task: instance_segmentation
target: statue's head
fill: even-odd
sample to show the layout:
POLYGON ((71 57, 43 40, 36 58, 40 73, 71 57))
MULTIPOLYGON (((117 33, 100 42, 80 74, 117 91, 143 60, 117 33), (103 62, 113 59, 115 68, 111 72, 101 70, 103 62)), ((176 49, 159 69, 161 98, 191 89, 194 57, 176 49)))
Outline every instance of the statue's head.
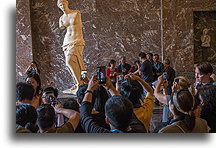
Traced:
POLYGON ((210 29, 204 28, 203 31, 204 34, 207 34, 209 30, 210 29))
POLYGON ((63 12, 67 6, 68 8, 68 0, 58 0, 57 3, 57 5, 63 12))

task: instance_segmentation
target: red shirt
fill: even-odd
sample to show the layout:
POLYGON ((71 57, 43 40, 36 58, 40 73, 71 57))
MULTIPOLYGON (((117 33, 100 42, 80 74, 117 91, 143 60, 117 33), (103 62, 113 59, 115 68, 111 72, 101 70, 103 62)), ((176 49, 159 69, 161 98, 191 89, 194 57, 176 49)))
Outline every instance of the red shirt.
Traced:
POLYGON ((106 74, 112 81, 116 81, 116 79, 118 69, 116 68, 113 70, 112 70, 109 68, 106 69, 106 74), (115 72, 116 74, 114 74, 115 72))

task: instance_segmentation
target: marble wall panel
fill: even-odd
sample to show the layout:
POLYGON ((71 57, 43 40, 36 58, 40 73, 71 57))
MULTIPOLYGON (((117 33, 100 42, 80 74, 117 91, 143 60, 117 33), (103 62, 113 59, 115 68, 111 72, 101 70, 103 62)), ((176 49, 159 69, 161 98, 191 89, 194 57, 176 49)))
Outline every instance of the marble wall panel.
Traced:
POLYGON ((32 54, 32 45, 31 28, 30 13, 30 9, 29 0, 17 0, 16 7, 16 76, 18 81, 22 79, 23 76, 24 78, 26 68, 28 67, 30 63, 33 59, 32 54))
POLYGON ((203 1, 199 0, 176 0, 178 1, 172 0, 163 0, 162 10, 163 24, 163 57, 166 58, 170 58, 172 62, 172 64, 178 75, 184 75, 186 71, 193 75, 194 67, 194 40, 193 15, 194 11, 202 10, 212 10, 216 9, 214 7, 216 3, 212 0, 207 0, 203 1))

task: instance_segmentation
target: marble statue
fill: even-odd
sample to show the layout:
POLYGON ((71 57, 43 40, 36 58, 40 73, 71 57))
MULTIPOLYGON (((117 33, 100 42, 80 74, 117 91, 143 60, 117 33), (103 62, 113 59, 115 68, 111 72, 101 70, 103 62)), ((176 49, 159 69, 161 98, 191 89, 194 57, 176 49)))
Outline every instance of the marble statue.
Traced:
POLYGON ((201 43, 202 41, 201 46, 204 47, 210 47, 210 43, 211 39, 209 35, 207 34, 209 30, 210 29, 205 28, 204 30, 203 28, 203 35, 201 37, 201 43))
POLYGON ((58 0, 57 2, 57 6, 62 10, 64 14, 59 18, 59 28, 62 29, 66 28, 66 32, 63 43, 62 47, 64 52, 66 65, 72 78, 74 82, 74 85, 69 89, 63 91, 63 93, 74 94, 75 94, 78 89, 79 85, 82 85, 82 82, 80 80, 81 75, 81 71, 86 69, 83 62, 83 51, 85 43, 83 38, 81 14, 79 10, 73 10, 69 9, 67 0, 58 0))

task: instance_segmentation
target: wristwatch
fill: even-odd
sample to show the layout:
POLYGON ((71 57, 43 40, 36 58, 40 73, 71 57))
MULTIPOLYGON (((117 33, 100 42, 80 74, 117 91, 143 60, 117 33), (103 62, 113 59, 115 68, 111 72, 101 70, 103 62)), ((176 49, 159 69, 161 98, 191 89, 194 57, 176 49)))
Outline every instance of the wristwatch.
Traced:
POLYGON ((93 94, 93 92, 89 90, 87 90, 83 93, 87 94, 85 93, 89 93, 93 94))

